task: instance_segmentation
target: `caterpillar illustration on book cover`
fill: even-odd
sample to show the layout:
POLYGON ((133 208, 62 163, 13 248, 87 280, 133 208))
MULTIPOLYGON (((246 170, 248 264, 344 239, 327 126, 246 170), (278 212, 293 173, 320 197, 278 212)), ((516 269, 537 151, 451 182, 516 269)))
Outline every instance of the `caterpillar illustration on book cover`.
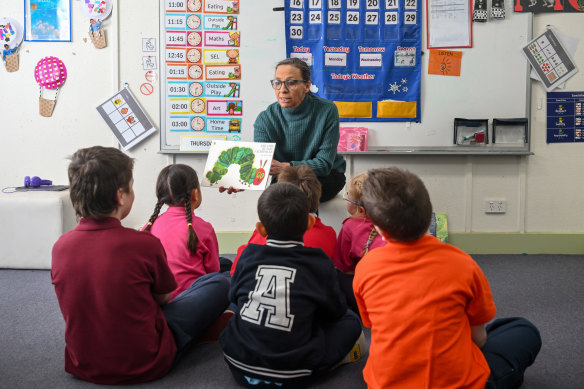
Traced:
POLYGON ((266 176, 269 172, 275 147, 275 143, 237 142, 217 140, 213 142, 209 151, 209 155, 206 163, 204 176, 201 184, 204 186, 223 186, 227 187, 231 186, 237 189, 242 189, 261 190, 265 189, 267 182, 266 176))

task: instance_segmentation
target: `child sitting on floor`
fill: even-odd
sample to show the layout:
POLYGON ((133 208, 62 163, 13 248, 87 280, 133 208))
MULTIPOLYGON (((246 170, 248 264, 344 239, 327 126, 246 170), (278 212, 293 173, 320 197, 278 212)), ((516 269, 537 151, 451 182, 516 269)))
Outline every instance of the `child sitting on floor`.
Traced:
MULTIPOLYGON (((321 219, 316 214, 320 203, 321 189, 321 184, 317 177, 309 166, 305 165, 301 165, 294 167, 290 166, 284 167, 278 176, 278 182, 288 182, 298 187, 308 196, 309 206, 309 211, 315 216, 315 225, 304 233, 303 240, 306 247, 320 248, 332 259, 335 252, 335 247, 337 242, 336 233, 333 228, 322 223, 321 219)), ((248 243, 264 245, 267 238, 263 236, 255 229, 248 243)), ((242 251, 248 246, 246 244, 239 247, 231 269, 231 275, 232 277, 242 251)))
POLYGON ((496 310, 488 281, 479 267, 468 254, 427 234, 431 219, 432 206, 428 192, 420 178, 408 171, 395 168, 370 170, 364 183, 362 201, 379 234, 387 241, 386 245, 366 254, 356 267, 353 287, 364 326, 371 328, 371 349, 363 375, 369 388, 422 388, 515 389, 521 385, 526 368, 533 363, 541 347, 539 331, 532 323, 522 318, 499 319, 485 326, 495 315, 496 310))
POLYGON ((202 204, 202 196, 197 175, 194 169, 187 165, 181 164, 174 164, 164 167, 159 174, 156 185, 156 191, 157 201, 154 212, 144 230, 149 231, 155 236, 159 238, 166 252, 169 266, 173 273, 178 285, 171 296, 174 298, 185 290, 200 277, 210 273, 218 273, 220 268, 217 237, 211 224, 193 213, 202 204), (160 215, 161 208, 165 205, 169 206, 166 211, 160 215))
POLYGON ((118 149, 96 146, 79 150, 72 156, 68 171, 71 200, 77 216, 82 218, 76 227, 59 238, 53 247, 51 275, 60 308, 65 320, 65 370, 81 379, 100 384, 131 384, 154 380, 167 374, 190 343, 206 330, 209 326, 226 308, 229 283, 225 277, 218 276, 200 283, 169 303, 171 293, 178 286, 168 265, 164 249, 159 240, 151 234, 123 227, 121 222, 130 212, 134 199, 132 171, 133 160, 118 149))
POLYGON ((347 210, 351 216, 344 220, 337 241, 337 247, 333 259, 333 263, 339 271, 339 280, 342 292, 346 297, 348 306, 355 311, 358 311, 352 287, 353 278, 355 267, 361 258, 369 251, 385 244, 381 236, 378 235, 371 220, 367 217, 365 209, 362 203, 362 185, 367 177, 367 173, 361 173, 350 180, 347 187, 347 191, 344 198, 347 210))
POLYGON ((356 314, 347 309, 338 287, 336 271, 329 257, 320 249, 304 247, 302 238, 306 230, 314 225, 315 217, 310 213, 306 194, 290 183, 276 183, 268 187, 260 196, 257 207, 260 221, 256 224, 257 232, 267 237, 266 245, 249 244, 241 255, 232 279, 229 295, 231 303, 237 306, 236 313, 220 336, 220 341, 226 361, 235 379, 239 384, 249 388, 264 387, 283 388, 296 387, 303 388, 316 378, 324 374, 343 361, 348 352, 352 360, 360 359, 363 343, 361 324, 356 314))

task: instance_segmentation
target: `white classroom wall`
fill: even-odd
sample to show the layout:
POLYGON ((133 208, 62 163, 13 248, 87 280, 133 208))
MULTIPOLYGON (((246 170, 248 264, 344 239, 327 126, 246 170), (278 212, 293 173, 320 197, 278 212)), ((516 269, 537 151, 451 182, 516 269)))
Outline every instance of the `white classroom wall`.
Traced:
MULTIPOLYGON (((146 97, 138 92, 139 85, 145 82, 142 67, 141 38, 158 36, 158 10, 152 6, 152 18, 137 21, 135 9, 145 3, 137 0, 116 1, 112 16, 104 22, 109 46, 102 50, 95 49, 87 37, 88 24, 79 10, 79 0, 72 0, 73 22, 73 43, 43 43, 23 42, 20 52, 20 69, 16 74, 0 69, 1 100, 0 183, 2 187, 22 185, 23 175, 36 175, 52 180, 57 184, 67 184, 67 157, 79 148, 93 145, 116 146, 115 139, 95 110, 96 106, 112 95, 126 82, 159 129, 159 92, 146 97), (34 80, 33 71, 37 61, 47 55, 57 56, 65 62, 68 70, 68 78, 61 91, 52 118, 43 118, 38 113, 38 86, 34 80)), ((436 211, 447 213, 450 232, 544 232, 571 233, 584 231, 584 171, 584 144, 546 144, 546 92, 538 82, 532 81, 531 156, 478 156, 378 155, 353 158, 352 171, 356 173, 378 166, 396 165, 408 168, 422 177, 427 185, 436 211), (484 212, 484 199, 503 199, 507 201, 507 214, 490 216, 484 212), (543 103, 543 109, 537 109, 539 98, 543 103)), ((155 204, 154 187, 157 174, 166 164, 175 162, 190 164, 201 174, 206 155, 172 155, 159 153, 159 138, 157 133, 132 149, 128 154, 136 159, 134 177, 136 198, 133 211, 124 222, 126 226, 139 228, 148 218, 155 204)), ((255 204, 259 193, 250 191, 228 196, 213 189, 203 188, 203 207, 196 213, 210 221, 218 233, 230 231, 251 231, 256 220, 255 204)), ((542 14, 534 16, 534 35, 541 33, 549 23, 562 33, 576 37, 582 37, 582 14, 542 14)), ((253 92, 241 98, 263 99, 266 105, 274 100, 267 81, 271 76, 273 64, 265 64, 265 68, 255 68, 253 74, 242 82, 253 83, 253 92), (266 79, 261 84, 255 80, 266 79)), ((23 21, 23 0, 4 0, 0 14, 23 21)), ((566 90, 584 90, 584 68, 566 83, 566 90)), ((253 14, 242 1, 241 23, 253 23, 253 14)), ((584 43, 580 42, 574 61, 581 66, 584 62, 584 43)), ((243 35, 241 44, 248 45, 246 55, 254 55, 253 42, 246 42, 243 35)), ((257 112, 246 112, 247 125, 251 126, 257 112)), ((274 53, 275 61, 285 56, 283 47, 280 53, 274 53)), ((266 6, 275 7, 277 3, 267 2, 266 6)), ((242 84, 242 91, 251 85, 242 84)))

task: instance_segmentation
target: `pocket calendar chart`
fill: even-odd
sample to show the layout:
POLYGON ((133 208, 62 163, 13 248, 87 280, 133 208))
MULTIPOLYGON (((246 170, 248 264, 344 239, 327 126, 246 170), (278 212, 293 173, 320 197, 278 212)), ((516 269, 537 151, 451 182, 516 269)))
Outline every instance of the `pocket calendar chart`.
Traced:
POLYGON ((285 0, 286 55, 302 59, 311 67, 313 91, 316 95, 335 102, 338 108, 341 121, 420 121, 421 46, 422 0, 285 0))

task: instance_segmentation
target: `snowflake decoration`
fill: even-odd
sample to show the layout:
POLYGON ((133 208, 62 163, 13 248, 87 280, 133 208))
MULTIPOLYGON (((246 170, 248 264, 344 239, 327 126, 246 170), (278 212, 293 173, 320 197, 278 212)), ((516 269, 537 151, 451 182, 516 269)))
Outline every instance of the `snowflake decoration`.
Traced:
POLYGON ((403 84, 407 84, 407 80, 408 81, 406 78, 402 78, 401 83, 403 84))
POLYGON ((391 84, 390 83, 388 91, 392 92, 395 96, 395 93, 400 92, 400 86, 396 83, 398 82, 395 82, 391 84))
POLYGON ((405 85, 402 89, 403 92, 407 92, 408 91, 408 87, 406 86, 405 85))

